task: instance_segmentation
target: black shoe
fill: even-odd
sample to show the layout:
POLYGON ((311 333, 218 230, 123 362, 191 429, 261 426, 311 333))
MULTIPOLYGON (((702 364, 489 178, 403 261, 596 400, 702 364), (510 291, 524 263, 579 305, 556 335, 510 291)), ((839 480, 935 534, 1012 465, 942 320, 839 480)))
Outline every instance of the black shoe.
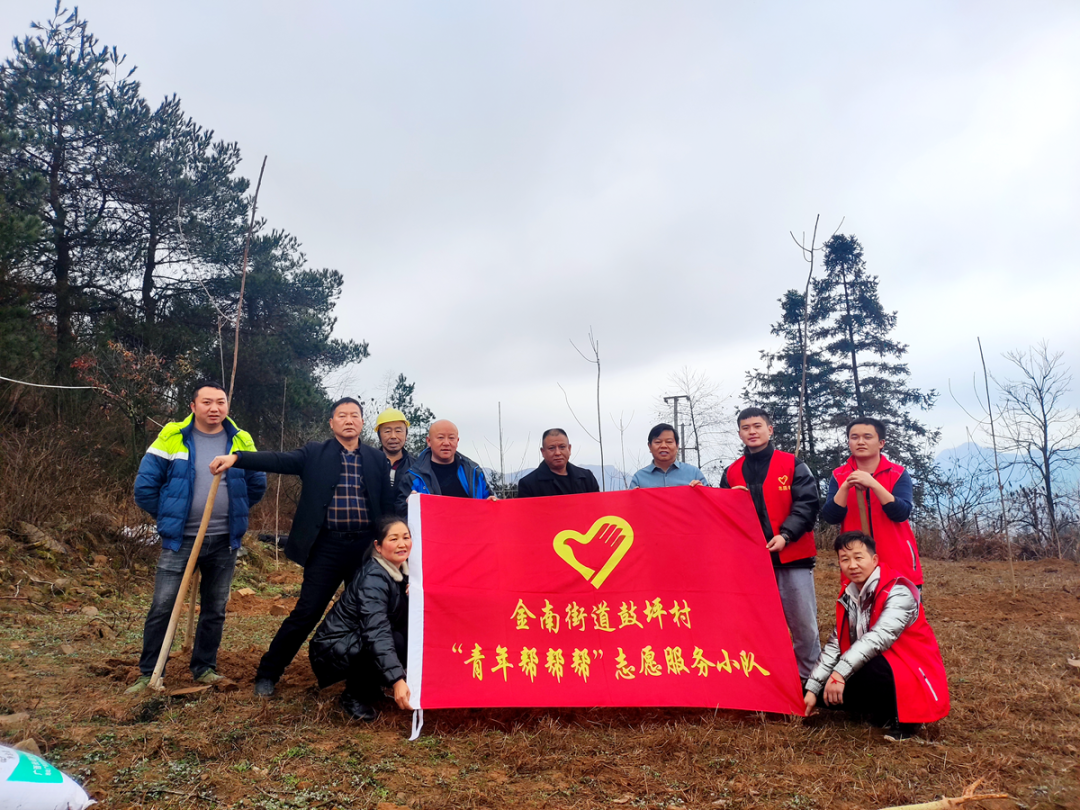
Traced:
POLYGON ((268 678, 256 678, 254 685, 254 694, 259 697, 269 697, 273 695, 275 690, 275 681, 268 678))
POLYGON ((376 719, 377 713, 374 708, 346 691, 341 694, 340 699, 340 705, 345 714, 352 719, 360 720, 366 722, 370 722, 376 719))
POLYGON ((884 730, 886 738, 892 741, 902 741, 910 739, 916 736, 921 728, 921 723, 902 723, 895 721, 886 726, 884 730))

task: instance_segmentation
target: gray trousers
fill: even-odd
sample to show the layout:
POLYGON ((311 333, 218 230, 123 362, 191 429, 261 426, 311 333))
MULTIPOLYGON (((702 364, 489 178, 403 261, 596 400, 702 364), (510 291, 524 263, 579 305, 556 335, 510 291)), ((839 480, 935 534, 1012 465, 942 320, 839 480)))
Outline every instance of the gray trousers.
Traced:
POLYGON ((817 618, 817 607, 813 568, 773 568, 785 616, 792 639, 800 679, 805 684, 820 656, 821 650, 817 618))

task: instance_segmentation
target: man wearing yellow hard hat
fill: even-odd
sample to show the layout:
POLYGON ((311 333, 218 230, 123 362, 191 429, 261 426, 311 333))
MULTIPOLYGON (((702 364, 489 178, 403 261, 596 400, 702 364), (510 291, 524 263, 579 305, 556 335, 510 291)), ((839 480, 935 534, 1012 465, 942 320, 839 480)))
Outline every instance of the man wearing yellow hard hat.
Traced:
POLYGON ((391 467, 391 483, 395 482, 399 471, 407 471, 411 466, 412 458, 405 448, 410 423, 400 410, 393 408, 387 408, 378 415, 375 427, 376 434, 379 439, 382 449, 391 467))
MULTIPOLYGON (((392 486, 397 490, 400 482, 409 477, 405 474, 411 467, 414 459, 405 448, 410 424, 404 413, 394 408, 387 408, 379 414, 376 421, 375 430, 383 452, 390 466, 390 477, 392 486)), ((409 496, 406 491, 402 500, 409 496)), ((400 499, 395 496, 395 501, 400 499)))

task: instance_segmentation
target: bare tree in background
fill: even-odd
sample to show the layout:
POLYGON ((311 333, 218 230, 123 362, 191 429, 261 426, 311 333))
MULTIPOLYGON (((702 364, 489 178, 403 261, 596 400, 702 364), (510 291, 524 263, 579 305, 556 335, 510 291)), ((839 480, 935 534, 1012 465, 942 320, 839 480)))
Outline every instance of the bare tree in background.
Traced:
MULTIPOLYGON (((668 376, 668 390, 674 394, 686 398, 685 411, 680 407, 680 422, 685 414, 689 421, 685 436, 681 425, 675 425, 683 441, 696 452, 696 466, 702 469, 702 458, 706 458, 706 463, 720 459, 728 449, 725 439, 735 434, 734 414, 725 409, 730 401, 730 395, 720 395, 718 384, 704 373, 685 366, 668 376)), ((657 416, 662 419, 669 419, 670 410, 661 397, 657 406, 657 416)))
POLYGON ((594 358, 589 357, 577 347, 571 339, 571 344, 579 354, 588 362, 596 365, 597 370, 596 393, 597 419, 597 431, 594 437, 577 416, 570 404, 568 396, 561 384, 559 386, 563 393, 569 410, 575 421, 590 438, 598 443, 600 451, 601 473, 599 480, 601 491, 607 491, 606 481, 607 477, 604 459, 604 450, 602 440, 602 426, 600 393, 601 365, 599 351, 599 342, 594 336, 590 326, 589 337, 590 346, 594 358))
POLYGON ((619 432, 620 438, 621 461, 620 472, 622 480, 622 489, 629 489, 629 484, 632 477, 632 473, 628 472, 626 461, 625 442, 625 433, 633 419, 634 415, 632 411, 629 421, 625 420, 623 413, 621 411, 619 423, 615 423, 613 415, 609 415, 619 432))
POLYGON ((1040 490, 1046 513, 1046 528, 1050 542, 1056 546, 1058 557, 1062 558, 1061 529, 1058 512, 1056 486, 1062 472, 1080 462, 1080 412, 1065 405, 1066 394, 1071 390, 1072 377, 1068 368, 1062 361, 1063 353, 1050 351, 1045 341, 1025 352, 1018 350, 1003 355, 1014 365, 1015 379, 996 380, 1002 397, 1002 424, 1006 448, 1018 457, 1009 466, 1021 466, 1029 471, 1040 490))

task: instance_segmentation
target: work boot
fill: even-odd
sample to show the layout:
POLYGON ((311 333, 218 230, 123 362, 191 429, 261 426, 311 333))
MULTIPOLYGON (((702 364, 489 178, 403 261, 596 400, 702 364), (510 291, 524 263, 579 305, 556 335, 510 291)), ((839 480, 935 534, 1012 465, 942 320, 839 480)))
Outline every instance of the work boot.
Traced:
POLYGON ((256 678, 254 685, 254 694, 259 697, 269 697, 273 695, 275 690, 275 682, 268 678, 256 678))
POLYGON ((152 676, 141 675, 132 685, 125 690, 125 693, 133 695, 143 692, 149 685, 152 676))
POLYGON ((195 682, 206 685, 212 685, 224 680, 226 679, 219 674, 212 668, 207 668, 195 678, 195 682))
POLYGON ((372 722, 377 716, 377 711, 370 705, 364 702, 347 691, 341 694, 340 699, 340 705, 345 714, 352 719, 360 720, 366 722, 372 722))

